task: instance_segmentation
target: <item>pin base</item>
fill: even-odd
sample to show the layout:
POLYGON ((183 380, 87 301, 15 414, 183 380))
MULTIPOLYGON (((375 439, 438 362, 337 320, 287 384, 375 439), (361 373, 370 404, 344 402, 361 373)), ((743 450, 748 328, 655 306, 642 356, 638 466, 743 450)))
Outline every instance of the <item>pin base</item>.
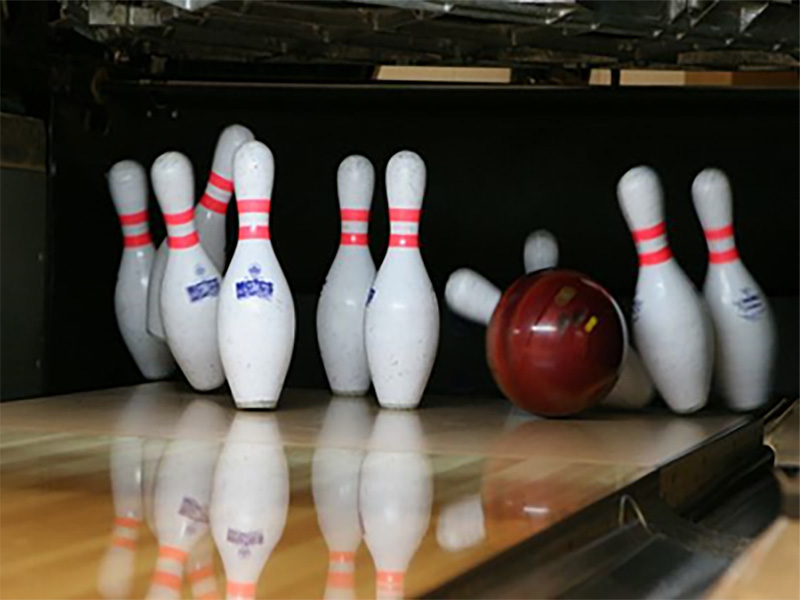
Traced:
POLYGON ((279 400, 253 400, 249 401, 235 401, 236 407, 239 410, 252 410, 256 411, 261 410, 274 410, 277 406, 279 400))
POLYGON ((381 408, 393 410, 413 410, 418 409, 419 403, 409 405, 407 404, 398 404, 387 402, 383 402, 379 401, 381 408))
POLYGON ((362 397, 366 396, 369 390, 368 389, 362 390, 340 390, 332 389, 331 391, 334 396, 341 397, 362 397))

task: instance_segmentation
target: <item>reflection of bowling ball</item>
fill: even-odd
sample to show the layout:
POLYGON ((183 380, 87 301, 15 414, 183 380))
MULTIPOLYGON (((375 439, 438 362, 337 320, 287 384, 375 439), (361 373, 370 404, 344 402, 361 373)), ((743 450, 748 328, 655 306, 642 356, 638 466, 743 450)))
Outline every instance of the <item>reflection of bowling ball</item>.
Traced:
POLYGON ((563 416, 577 413, 595 404, 605 397, 617 381, 627 345, 625 326, 617 303, 600 285, 580 273, 557 269, 536 272, 519 278, 505 291, 492 316, 487 333, 487 358, 495 380, 505 395, 518 406, 533 413, 548 416, 563 416))

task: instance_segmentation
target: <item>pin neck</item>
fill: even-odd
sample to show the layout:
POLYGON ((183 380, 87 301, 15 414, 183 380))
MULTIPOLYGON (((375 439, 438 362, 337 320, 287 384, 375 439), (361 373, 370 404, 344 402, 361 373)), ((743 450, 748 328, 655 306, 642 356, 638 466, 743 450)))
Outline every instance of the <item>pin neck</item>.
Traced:
POLYGON ((119 216, 123 237, 123 247, 127 249, 137 248, 151 244, 152 240, 149 232, 148 217, 148 213, 146 209, 138 212, 119 216))
POLYGON ((390 227, 389 248, 418 248, 419 244, 418 235, 421 210, 409 208, 390 208, 389 212, 390 222, 390 227))
POLYGON ((356 209, 344 208, 340 210, 341 224, 341 233, 340 244, 343 246, 368 246, 368 228, 370 211, 365 209, 356 209))
POLYGON ((204 193, 200 201, 200 205, 213 212, 224 215, 233 192, 233 182, 213 171, 209 174, 209 179, 204 193))
POLYGON ((226 587, 226 592, 227 598, 230 598, 242 600, 247 600, 255 598, 256 587, 254 583, 246 582, 242 582, 228 581, 226 587))
POLYGON ((387 571, 379 570, 376 575, 376 585, 378 598, 402 598, 404 590, 404 572, 400 571, 387 571))
POLYGON ((669 261, 672 257, 672 253, 667 241, 665 224, 663 221, 650 227, 633 230, 632 235, 637 247, 640 267, 653 266, 669 261))
POLYGON ((194 208, 190 208, 186 210, 178 213, 164 213, 164 219, 167 226, 168 242, 169 249, 186 249, 191 248, 199 244, 199 237, 196 231, 194 221, 194 208))
POLYGON ((270 240, 269 221, 269 216, 271 205, 271 200, 267 198, 252 198, 250 199, 237 199, 237 206, 240 224, 239 231, 239 240, 270 240))
POLYGON ((733 226, 729 224, 720 228, 706 229, 704 231, 709 250, 709 262, 712 264, 722 264, 732 262, 738 260, 739 256, 738 251, 735 245, 733 226))

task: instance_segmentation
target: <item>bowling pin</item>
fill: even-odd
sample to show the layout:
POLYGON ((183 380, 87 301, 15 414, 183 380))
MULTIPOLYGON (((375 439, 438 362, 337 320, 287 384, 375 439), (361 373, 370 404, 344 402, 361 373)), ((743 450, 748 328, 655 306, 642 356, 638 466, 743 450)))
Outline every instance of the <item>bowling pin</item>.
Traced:
POLYGON ((213 498, 211 508, 211 530, 225 569, 227 581, 227 598, 242 600, 255 599, 256 588, 261 571, 282 535, 286 523, 289 501, 289 471, 275 417, 269 414, 237 413, 227 435, 214 478, 213 498))
POLYGON ((200 538, 188 555, 186 562, 186 577, 190 584, 193 598, 200 600, 218 600, 220 596, 218 591, 213 556, 215 552, 211 535, 209 533, 200 538))
POLYGON ((161 311, 167 342, 178 364, 192 386, 198 390, 211 390, 225 383, 217 338, 217 313, 220 284, 220 274, 200 245, 193 219, 193 178, 191 162, 179 152, 167 152, 156 159, 150 172, 155 193, 167 225, 169 253, 161 291, 161 311))
MULTIPOLYGON (((251 131, 240 125, 231 125, 223 130, 217 142, 212 163, 212 168, 204 194, 196 207, 194 219, 201 245, 221 274, 225 272, 226 217, 227 207, 233 192, 232 174, 233 170, 233 158, 235 153, 242 144, 255 138, 251 131)), ((168 246, 165 240, 159 247, 151 274, 151 292, 148 296, 147 317, 147 328, 150 333, 161 339, 166 339, 160 309, 160 292, 168 254, 168 246)))
POLYGON ((159 546, 158 557, 147 598, 180 598, 184 567, 187 557, 196 544, 209 533, 209 508, 214 470, 219 452, 218 436, 226 423, 225 411, 214 403, 204 400, 195 400, 186 409, 175 428, 175 439, 166 447, 159 464, 154 493, 154 518, 159 546))
POLYGON ((374 562, 376 570, 376 598, 383 599, 404 597, 404 582, 406 571, 428 528, 432 504, 433 487, 431 461, 424 452, 423 435, 418 415, 410 412, 381 411, 377 416, 370 441, 370 449, 362 466, 359 496, 361 519, 364 529, 364 538, 374 562))
POLYGON ((744 411, 758 408, 768 401, 776 350, 776 329, 770 306, 763 292, 739 258, 734 239, 731 189, 726 175, 718 169, 705 169, 693 180, 692 191, 695 208, 704 230, 709 250, 709 264, 703 291, 715 326, 716 342, 715 367, 717 383, 728 406, 733 409, 744 411))
POLYGON ((410 151, 403 151, 394 155, 389 161, 386 172, 386 185, 391 226, 388 251, 381 265, 367 300, 365 331, 367 355, 371 376, 379 402, 384 408, 412 409, 419 404, 431 372, 437 351, 439 332, 439 316, 437 299, 419 251, 418 238, 419 221, 426 182, 426 167, 419 155, 410 151))
POLYGON ((295 316, 292 295, 270 241, 269 214, 274 172, 273 155, 267 146, 256 140, 243 145, 235 156, 234 174, 240 225, 238 243, 222 286, 218 327, 222 360, 236 405, 240 408, 274 408, 280 396, 293 351, 295 331, 295 316))
POLYGON ((636 243, 640 266, 633 309, 633 332, 640 355, 659 392, 674 412, 687 413, 699 410, 707 403, 713 364, 713 334, 705 307, 691 282, 674 259, 668 244, 664 222, 662 190, 656 173, 648 167, 637 167, 630 170, 620 179, 617 190, 620 206, 636 243))
POLYGON ((144 377, 151 380, 163 379, 174 371, 175 363, 166 344, 148 333, 146 325, 147 313, 147 299, 151 270, 155 253, 148 226, 147 197, 148 191, 146 175, 142 166, 134 161, 125 160, 115 164, 108 173, 108 182, 111 196, 121 224, 123 236, 123 253, 118 272, 114 299, 117 322, 124 341, 144 377))
POLYGON ((317 308, 317 334, 324 367, 333 394, 361 396, 369 390, 370 378, 364 339, 364 315, 366 299, 375 276, 375 267, 368 245, 368 225, 374 187, 374 168, 366 157, 353 155, 346 158, 338 168, 337 182, 342 228, 340 245, 325 281, 317 308))
POLYGON ((436 531, 436 538, 439 546, 450 552, 458 552, 477 545, 486 538, 486 520, 483 507, 481 494, 473 494, 458 499, 443 506, 439 514, 436 531))
MULTIPOLYGON (((615 385, 606 397, 601 401, 599 405, 614 408, 638 409, 647 405, 652 398, 654 390, 652 382, 641 360, 635 350, 629 346, 626 350, 626 354, 619 377, 615 385)), ((536 230, 526 238, 523 255, 526 273, 557 267, 559 254, 557 239, 549 232, 545 230, 536 230)))
POLYGON ((333 397, 330 402, 318 440, 312 463, 312 491, 319 526, 328 548, 329 558, 328 573, 324 598, 340 600, 355 598, 355 555, 363 537, 358 510, 358 499, 360 474, 372 423, 371 406, 364 398, 349 398, 333 397))

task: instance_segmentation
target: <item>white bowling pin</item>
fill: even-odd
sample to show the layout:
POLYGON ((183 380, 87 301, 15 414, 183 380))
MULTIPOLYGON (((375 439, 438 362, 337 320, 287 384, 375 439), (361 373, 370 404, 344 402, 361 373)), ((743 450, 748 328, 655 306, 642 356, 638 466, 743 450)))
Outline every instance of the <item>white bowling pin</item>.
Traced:
POLYGON ((209 508, 214 470, 220 449, 218 438, 226 423, 225 411, 214 403, 204 400, 195 400, 188 406, 177 424, 174 434, 175 438, 165 449, 159 465, 154 492, 154 518, 159 546, 158 557, 147 598, 180 598, 184 566, 188 555, 199 541, 209 533, 209 508))
POLYGON ((329 551, 328 573, 324 597, 329 600, 343 600, 355 597, 355 555, 362 538, 362 533, 358 510, 358 500, 361 466, 366 453, 365 445, 369 437, 372 419, 370 404, 363 398, 349 398, 333 397, 329 405, 316 447, 312 463, 312 490, 318 522, 329 551))
POLYGON ((419 251, 418 238, 419 222, 426 181, 426 168, 421 158, 415 152, 401 151, 390 159, 386 172, 386 185, 391 226, 388 250, 368 296, 365 325, 366 348, 371 377, 378 400, 384 408, 414 409, 421 400, 435 360, 439 335, 439 316, 437 299, 419 251))
POLYGON ((244 126, 234 124, 225 128, 219 136, 215 150, 211 170, 205 191, 196 208, 195 215, 195 222, 202 246, 220 273, 225 273, 226 217, 227 207, 233 193, 233 164, 235 153, 245 143, 254 140, 252 132, 244 126))
POLYGON ((663 214, 663 202, 661 186, 656 173, 648 167, 637 167, 628 171, 619 181, 617 191, 621 208, 636 243, 640 264, 633 310, 633 329, 637 347, 657 389, 672 410, 682 413, 694 412, 707 403, 713 364, 713 336, 706 310, 693 285, 674 259, 668 245, 663 214))
POLYGON ((325 281, 317 308, 317 335, 325 371, 332 391, 337 395, 363 395, 369 390, 370 382, 364 336, 364 315, 366 299, 375 276, 375 267, 368 245, 368 226, 375 179, 373 166, 366 157, 354 155, 346 158, 338 168, 337 184, 342 226, 340 245, 325 281))
POLYGON ((735 410, 752 410, 761 406, 768 401, 776 351, 776 327, 768 301, 760 288, 740 259, 734 242, 732 198, 728 179, 722 171, 715 169, 704 169, 694 180, 692 190, 695 207, 704 230, 709 249, 709 265, 704 286, 704 295, 709 307, 714 324, 716 337, 715 360, 717 383, 729 407, 735 410))
POLYGON ((484 277, 471 269, 462 268, 455 271, 449 276, 445 289, 445 296, 446 302, 450 309, 460 316, 471 321, 488 326, 494 311, 501 298, 502 294, 498 288, 484 277))
MULTIPOLYGON (((647 405, 652 398, 654 391, 652 382, 640 358, 633 348, 628 347, 618 380, 607 396, 601 401, 599 405, 614 408, 638 409, 647 405)), ((529 235, 526 240, 523 253, 526 273, 557 267, 559 254, 557 239, 549 232, 545 230, 537 230, 529 235)))
POLYGON ((274 172, 273 155, 267 146, 257 140, 244 144, 236 154, 234 172, 240 226, 238 243, 222 286, 218 327, 222 360, 236 405, 240 408, 274 408, 278 401, 292 356, 295 332, 295 316, 292 295, 270 241, 269 214, 274 172))
POLYGON ((375 564, 376 572, 376 598, 403 598, 405 573, 428 528, 432 504, 433 486, 431 461, 424 452, 423 435, 418 415, 410 412, 381 411, 377 417, 370 442, 370 450, 362 465, 359 499, 365 540, 375 564))
POLYGON ((191 162, 179 152, 167 152, 156 159, 150 172, 155 193, 168 228, 168 242, 170 249, 161 290, 161 311, 167 342, 178 364, 192 386, 199 390, 212 390, 225 382, 217 339, 217 313, 220 284, 220 274, 200 245, 193 219, 193 178, 191 162))
POLYGON ((451 552, 457 552, 474 546, 486 539, 486 520, 483 507, 481 494, 473 494, 444 505, 439 513, 436 531, 436 538, 439 545, 444 549, 451 552))
MULTIPOLYGON (((218 140, 213 157, 212 168, 205 191, 196 208, 194 219, 201 245, 221 274, 225 269, 226 221, 227 206, 232 195, 233 186, 232 179, 234 154, 242 144, 254 139, 252 132, 240 125, 232 125, 223 130, 218 140)), ((168 254, 168 246, 165 240, 158 249, 151 274, 151 291, 148 295, 147 314, 147 328, 150 333, 161 339, 166 339, 161 315, 160 292, 168 254)))
POLYGON ((558 265, 559 253, 558 245, 555 237, 548 230, 540 229, 529 234, 524 243, 523 255, 525 271, 527 273, 545 269, 554 268, 558 265))
POLYGON ((175 365, 167 344, 148 333, 146 325, 147 317, 147 299, 151 270, 154 260, 155 250, 149 233, 147 203, 148 190, 146 174, 141 164, 127 160, 116 163, 108 173, 108 182, 111 196, 121 224, 123 236, 123 253, 118 272, 114 298, 117 321, 122 336, 141 373, 149 380, 164 379, 174 371, 175 365))
POLYGON ((227 581, 227 599, 254 599, 257 583, 264 566, 283 533, 287 517, 289 501, 289 472, 277 423, 271 414, 238 413, 228 433, 214 476, 214 489, 210 515, 212 533, 224 565, 227 581))

